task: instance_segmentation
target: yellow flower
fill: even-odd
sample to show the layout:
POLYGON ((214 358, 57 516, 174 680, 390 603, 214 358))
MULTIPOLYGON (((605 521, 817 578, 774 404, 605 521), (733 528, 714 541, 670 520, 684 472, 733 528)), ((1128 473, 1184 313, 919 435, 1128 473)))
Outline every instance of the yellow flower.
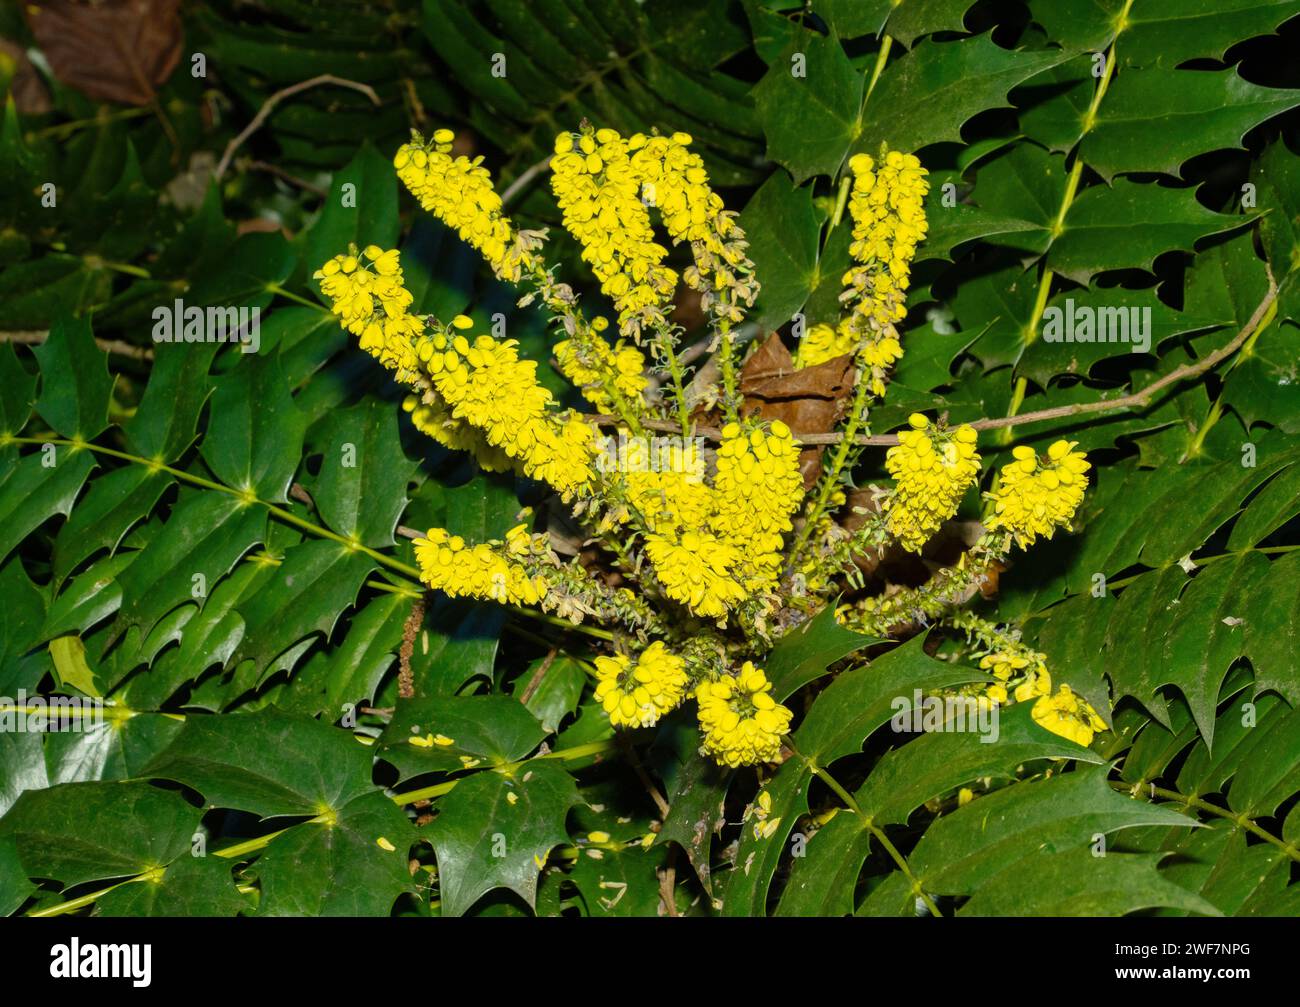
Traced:
POLYGON ((955 514, 965 491, 975 482, 980 470, 980 458, 976 450, 977 434, 970 426, 964 425, 951 432, 937 430, 923 414, 913 414, 909 419, 910 429, 899 434, 900 443, 887 452, 886 467, 896 481, 895 491, 887 504, 889 530, 907 550, 918 552, 946 520, 955 514))
POLYGON ((848 207, 854 226, 850 254, 860 265, 850 272, 846 283, 861 298, 854 311, 879 329, 903 318, 905 293, 909 284, 910 264, 928 228, 923 203, 929 187, 925 179, 927 173, 915 156, 887 150, 880 162, 865 154, 857 154, 849 161, 854 180, 848 207))
POLYGON ((1068 685, 1061 685, 1055 696, 1045 695, 1038 699, 1031 712, 1034 720, 1045 729, 1073 741, 1082 746, 1089 746, 1095 733, 1106 730, 1106 724, 1089 703, 1076 695, 1068 685))
POLYGON ((721 619, 733 607, 745 599, 746 591, 732 576, 741 559, 740 550, 706 532, 687 531, 679 539, 658 533, 646 536, 645 552, 668 596, 687 607, 694 614, 708 618, 721 619))
POLYGON ((650 531, 676 536, 686 530, 702 530, 714 503, 714 493, 704 480, 705 462, 694 441, 664 440, 648 444, 644 438, 635 437, 620 441, 618 449, 618 468, 622 472, 629 503, 636 508, 650 531))
POLYGON ((402 404, 403 409, 411 415, 413 425, 420 431, 450 450, 471 452, 480 467, 488 472, 506 472, 513 467, 512 459, 502 451, 486 442, 481 433, 468 424, 454 417, 449 406, 441 400, 423 401, 416 395, 406 396, 402 404))
POLYGON ((712 190, 702 159, 689 149, 692 139, 687 133, 677 132, 669 136, 635 134, 627 140, 631 166, 640 185, 643 202, 659 210, 664 227, 674 243, 690 242, 694 262, 682 276, 689 287, 702 293, 701 309, 723 319, 738 323, 743 317, 742 307, 752 305, 759 286, 752 277, 753 265, 746 253, 747 244, 743 230, 737 225, 734 213, 727 211, 721 198, 712 190))
POLYGON ((1006 530, 1021 548, 1032 544, 1039 535, 1050 539, 1058 527, 1070 528, 1070 522, 1083 498, 1087 483, 1086 473, 1090 467, 1084 453, 1072 451, 1075 442, 1059 440, 1052 444, 1045 459, 1038 457, 1032 448, 1022 445, 1013 449, 1014 461, 1000 469, 998 490, 987 495, 993 504, 993 512, 987 523, 990 530, 1006 530))
POLYGON ((634 663, 626 654, 599 657, 595 659, 597 683, 593 697, 602 705, 614 726, 645 727, 654 725, 662 715, 677 707, 685 696, 687 681, 684 660, 668 651, 662 641, 655 641, 640 654, 634 663))
POLYGON ((647 385, 644 372, 646 365, 645 358, 639 350, 619 340, 612 349, 600 336, 594 336, 587 342, 564 340, 554 345, 554 351, 561 373, 582 392, 583 396, 600 412, 609 412, 613 405, 613 399, 604 386, 605 380, 612 380, 615 388, 625 401, 639 401, 647 385))
POLYGON ((462 155, 454 158, 450 154, 454 134, 448 129, 438 129, 427 144, 416 134, 411 142, 400 147, 393 162, 398 176, 423 207, 456 231, 460 237, 483 255, 498 277, 513 282, 518 281, 523 271, 534 267, 529 241, 523 240, 503 211, 500 197, 494 190, 489 172, 481 166, 481 157, 471 160, 462 155))
POLYGON ((810 326, 800 341, 795 356, 795 365, 797 369, 813 367, 854 351, 858 343, 855 333, 845 324, 837 328, 824 323, 810 326))
POLYGON ((743 555, 738 573, 748 592, 756 593, 774 588, 779 575, 782 556, 783 534, 792 528, 792 515, 804 496, 802 476, 799 467, 799 450, 787 425, 777 420, 765 430, 757 426, 747 431, 734 422, 724 427, 717 455, 717 469, 714 486, 717 507, 710 523, 720 538, 737 546, 743 555))
POLYGON ((414 342, 425 330, 421 319, 406 312, 414 298, 405 288, 397 250, 384 250, 372 244, 359 255, 341 254, 329 260, 312 274, 319 281, 322 291, 331 301, 331 309, 346 330, 360 337, 360 347, 396 373, 400 382, 410 383, 416 369, 414 342))
POLYGON ((704 736, 703 749, 721 764, 734 767, 778 760, 781 738, 787 733, 792 715, 790 710, 776 702, 770 695, 771 685, 763 672, 747 660, 736 676, 701 682, 695 694, 699 707, 699 722, 704 736))
POLYGON ((586 489, 591 478, 595 441, 593 428, 571 413, 565 418, 551 411, 552 395, 536 381, 536 362, 519 359, 514 340, 499 341, 482 334, 471 344, 465 335, 437 334, 418 345, 419 358, 435 391, 449 404, 452 416, 484 432, 487 442, 522 464, 526 474, 554 486, 566 500, 586 489))
POLYGON ((1052 689, 1051 675, 1045 664, 1044 655, 1031 651, 1020 653, 1001 651, 982 657, 979 668, 990 673, 998 680, 996 684, 988 687, 986 694, 1002 703, 1007 703, 1008 687, 1014 687, 1013 693, 1015 701, 1020 702, 1050 694, 1052 689))
POLYGON ((414 544, 422 579, 429 587, 441 590, 454 597, 470 597, 514 604, 536 605, 546 596, 546 580, 540 575, 530 575, 524 565, 507 557, 500 544, 481 543, 470 547, 460 536, 455 536, 443 529, 430 529, 425 538, 416 540, 414 544))
POLYGON ((663 310, 676 287, 677 273, 662 264, 668 251, 655 241, 648 210, 640 197, 640 180, 631 165, 627 141, 611 128, 577 134, 563 133, 557 138, 551 163, 553 188, 566 228, 580 243, 583 257, 618 310, 620 331, 638 336, 643 325, 659 325, 665 321, 663 310))

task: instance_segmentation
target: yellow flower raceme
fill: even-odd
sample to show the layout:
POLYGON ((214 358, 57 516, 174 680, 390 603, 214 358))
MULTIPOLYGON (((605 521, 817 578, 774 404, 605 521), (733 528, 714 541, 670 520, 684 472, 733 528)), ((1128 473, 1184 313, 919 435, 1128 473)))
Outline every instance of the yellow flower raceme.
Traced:
POLYGON ((629 503, 636 508, 650 531, 677 536, 685 530, 703 530, 714 503, 714 493, 704 480, 705 464, 697 445, 691 441, 648 442, 643 438, 629 438, 619 444, 617 466, 627 490, 629 503))
POLYGON ((857 336, 846 326, 834 327, 824 323, 811 326, 805 333, 799 343, 795 356, 795 367, 801 369, 816 366, 854 351, 858 344, 857 336))
POLYGON ((1088 702, 1075 694, 1068 685, 1061 685, 1056 695, 1044 695, 1036 701, 1031 713, 1034 720, 1045 729, 1086 747, 1091 744, 1095 733, 1106 730, 1105 722, 1088 702))
POLYGON ((854 180, 848 206, 854 225, 850 255, 860 264, 845 276, 846 286, 856 293, 854 314, 875 329, 882 329, 903 318, 905 295, 910 279, 910 265, 918 245, 926 236, 927 226, 923 205, 928 189, 925 170, 914 155, 888 150, 880 162, 865 154, 857 154, 849 161, 854 180))
POLYGON ((1039 458, 1032 448, 1022 445, 1013 449, 1014 461, 1000 469, 998 489, 988 495, 993 505, 993 512, 987 523, 990 530, 1006 530, 1022 548, 1032 544, 1040 536, 1050 539, 1058 527, 1070 528, 1070 522, 1083 498, 1087 483, 1086 471, 1091 467, 1084 453, 1073 451, 1075 443, 1059 439, 1051 445, 1045 458, 1039 458))
POLYGON ((625 654, 597 657, 595 661, 597 681, 594 697, 602 706, 614 726, 646 727, 654 725, 662 715, 676 708, 684 698, 688 681, 684 661, 667 650, 662 641, 655 641, 633 661, 625 654))
POLYGON ((619 327, 626 334, 639 336, 642 325, 664 323, 663 309, 676 287, 677 273, 662 264, 668 250, 655 241, 649 213, 640 196, 640 181, 631 164, 627 141, 611 128, 576 135, 565 132, 557 138, 551 163, 552 187, 563 215, 564 226, 582 245, 582 258, 592 267, 604 293, 612 298, 619 313, 619 327))
POLYGON ((723 764, 731 767, 776 761, 780 756, 780 741, 789 729, 792 712, 770 697, 771 684, 761 670, 747 660, 735 677, 724 676, 716 680, 703 682, 697 687, 696 696, 699 708, 699 723, 704 736, 702 749, 723 764))
POLYGON ((665 229, 674 242, 690 242, 694 263, 682 276, 689 287, 702 293, 702 309, 733 323, 743 320, 742 306, 751 306, 759 288, 752 275, 753 265, 746 253, 747 244, 743 230, 736 223, 735 214, 726 210, 723 201, 712 189, 701 157, 690 150, 691 135, 677 131, 670 136, 635 134, 628 139, 631 165, 640 183, 643 201, 659 210, 665 229))
POLYGON ((765 430, 758 427, 746 430, 734 422, 724 427, 717 455, 717 469, 714 486, 715 511, 709 523, 720 538, 737 546, 743 556, 737 573, 750 594, 773 589, 781 568, 783 535, 792 528, 792 516, 804 496, 803 481, 799 466, 799 450, 787 425, 777 420, 765 430))
POLYGON ((980 470, 980 458, 976 450, 977 434, 970 426, 964 425, 951 432, 937 430, 923 414, 913 414, 909 419, 910 429, 899 434, 900 444, 888 450, 885 466, 896 481, 895 491, 887 504, 889 530, 907 550, 918 552, 946 520, 955 514, 964 493, 975 482, 980 470))
MULTIPOLYGON (((515 558, 520 554, 520 536, 526 541, 529 537, 522 525, 511 531, 505 543, 483 543, 472 545, 443 529, 430 529, 424 539, 417 539, 414 544, 422 580, 431 587, 441 590, 454 597, 471 597, 505 603, 536 605, 546 597, 546 580, 540 575, 530 575, 524 565, 515 558)), ((527 556, 528 547, 521 551, 527 556)))
POLYGON ((518 233, 503 211, 500 197, 494 190, 489 172, 481 164, 481 157, 470 160, 464 156, 452 157, 450 152, 454 135, 450 129, 438 129, 427 144, 417 136, 398 150, 393 162, 398 176, 423 207, 456 231, 460 237, 483 255, 499 278, 517 283, 523 271, 533 268, 532 242, 518 233))
MULTIPOLYGON (((612 380, 615 389, 625 402, 636 402, 640 400, 648 384, 644 374, 646 363, 644 355, 635 347, 619 341, 611 348, 599 335, 583 343, 569 338, 554 345, 554 353, 561 372, 597 410, 608 413, 613 407, 612 395, 604 386, 605 380, 612 380)), ((596 325, 605 320, 599 317, 592 325, 598 331, 605 326, 596 325)))
POLYGON ((406 396, 403 402, 403 409, 410 414, 415 428, 450 450, 470 452, 481 468, 489 472, 509 472, 514 466, 513 460, 500 449, 487 443, 481 432, 453 416, 449 406, 440 399, 434 398, 432 402, 422 401, 417 395, 406 396))
POLYGON ((331 309, 346 330, 360 337, 360 347, 376 358, 386 367, 397 372, 399 380, 409 384, 416 368, 413 344, 425 327, 419 317, 407 313, 413 299, 404 286, 398 250, 386 250, 371 244, 360 254, 340 254, 323 264, 312 276, 320 282, 322 291, 331 301, 331 309))
MULTIPOLYGON (((552 485, 567 499, 585 490, 590 483, 595 445, 594 429, 571 413, 566 418, 551 411, 552 397, 536 380, 536 362, 519 359, 515 340, 500 341, 482 334, 471 343, 465 336, 440 332, 418 344, 418 356, 437 394, 449 404, 453 417, 483 431, 488 442, 522 464, 526 474, 552 485)), ((451 324, 463 330, 473 323, 459 315, 451 324)))
POLYGON ((1050 694, 1052 687, 1051 675, 1046 666, 1042 655, 1031 651, 1021 653, 1005 651, 987 655, 980 660, 980 668, 992 674, 998 680, 986 689, 986 694, 1001 703, 1008 703, 1008 687, 1012 687, 1015 702, 1020 702, 1050 694))
POLYGON ((645 552, 668 596, 699 616, 721 620, 729 609, 746 599, 746 592, 733 575, 741 560, 741 553, 737 548, 706 532, 687 531, 679 537, 655 533, 646 536, 645 552))

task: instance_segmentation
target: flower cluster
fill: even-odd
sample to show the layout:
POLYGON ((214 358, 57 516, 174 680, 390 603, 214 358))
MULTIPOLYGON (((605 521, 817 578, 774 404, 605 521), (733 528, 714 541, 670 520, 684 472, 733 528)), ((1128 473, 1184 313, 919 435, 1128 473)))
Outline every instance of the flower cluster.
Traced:
POLYGON ((1061 685, 1056 695, 1044 695, 1038 699, 1031 711, 1033 719, 1043 728, 1085 747, 1091 744, 1095 733, 1106 730, 1105 722, 1087 701, 1076 695, 1068 685, 1061 685))
POLYGON ((1051 445, 1045 458, 1040 458, 1032 448, 1022 445, 1013 449, 1014 461, 1001 469, 998 488, 988 495, 994 508, 987 526, 992 530, 1004 530, 1022 548, 1032 544, 1038 536, 1050 539, 1058 527, 1070 528, 1069 523, 1083 498, 1087 482, 1085 474, 1091 466, 1082 452, 1073 451, 1074 443, 1059 439, 1051 445))
MULTIPOLYGON (((600 336, 584 341, 566 339, 554 345, 554 352, 560 371, 596 409, 606 413, 613 408, 615 394, 625 400, 637 401, 643 395, 648 383, 644 375, 646 364, 645 357, 637 348, 619 341, 611 348, 600 336), (613 383, 613 389, 606 388, 606 380, 613 383)), ((592 328, 597 334, 609 326, 606 318, 598 317, 592 321, 592 328)))
POLYGON ((371 244, 360 255, 352 253, 336 255, 312 275, 320 282, 322 292, 332 301, 332 310, 346 330, 360 337, 361 348, 376 357, 386 367, 397 372, 399 381, 407 381, 416 367, 411 339, 423 330, 420 318, 407 313, 413 299, 405 287, 397 249, 387 251, 371 244))
MULTIPOLYGON (((905 314, 912 259, 925 234, 926 172, 914 156, 890 151, 853 157, 846 207, 852 222, 851 267, 844 277, 842 317, 812 326, 797 347, 796 368, 850 356, 857 376, 852 406, 840 404, 843 440, 824 457, 816 489, 806 492, 800 457, 811 448, 747 396, 742 344, 736 330, 759 289, 743 232, 716 192, 688 134, 621 133, 585 124, 556 138, 550 178, 565 229, 572 234, 618 321, 584 312, 578 293, 544 260, 545 233, 514 226, 480 159, 453 155, 453 133, 445 128, 401 146, 393 161, 398 176, 419 202, 483 255, 499 279, 525 287, 517 306, 541 303, 554 329, 554 363, 600 417, 563 409, 514 339, 478 333, 466 314, 446 320, 414 313, 397 250, 351 247, 314 273, 340 324, 409 391, 402 404, 416 428, 447 448, 471 452, 482 469, 520 473, 541 483, 538 516, 498 540, 471 544, 436 527, 414 543, 422 583, 448 594, 536 608, 577 624, 590 619, 612 628, 591 634, 609 642, 594 656, 594 696, 614 728, 650 727, 694 696, 705 754, 730 767, 777 761, 793 719, 760 666, 777 638, 847 593, 835 615, 856 629, 897 636, 921 626, 968 630, 968 643, 992 681, 963 688, 989 702, 1031 701, 1037 722, 1076 741, 1103 727, 1098 713, 1062 685, 1056 692, 1042 655, 958 612, 1008 550, 1067 526, 1085 490, 1087 461, 1061 441, 1043 459, 1020 447, 989 497, 987 531, 920 585, 867 580, 893 542, 917 553, 953 515, 981 472, 975 432, 914 414, 885 459, 892 490, 854 483, 871 412, 903 350, 897 327, 905 314), (673 246, 690 246, 680 280, 701 295, 711 359, 680 351, 683 329, 667 317, 680 275, 667 263, 673 246)), ((765 835, 776 831, 770 798, 754 812, 765 835)), ((450 740, 431 736, 411 743, 438 745, 450 740)))
POLYGON ((676 708, 686 695, 688 680, 684 659, 669 652, 662 641, 655 641, 633 660, 623 653, 598 657, 595 662, 597 683, 593 694, 616 727, 650 727, 663 715, 676 708))
POLYGON ((792 515, 803 498, 803 481, 799 469, 799 450, 787 425, 777 420, 765 430, 757 426, 747 431, 735 423, 724 426, 717 456, 717 472, 714 485, 716 502, 710 525, 721 539, 746 544, 738 573, 748 595, 769 591, 776 585, 782 558, 783 535, 792 529, 792 515))
POLYGON ((504 543, 481 543, 470 546, 462 538, 442 529, 430 529, 424 538, 415 540, 415 550, 423 581, 430 587, 441 590, 454 597, 469 597, 513 604, 537 605, 546 597, 547 580, 539 574, 530 575, 521 559, 544 547, 542 543, 533 543, 524 525, 512 529, 504 543))
POLYGON ((951 432, 938 430, 923 414, 913 414, 909 419, 909 429, 899 434, 899 444, 888 451, 885 466, 896 481, 896 488, 888 503, 888 528, 907 550, 918 552, 946 520, 954 515, 964 493, 975 481, 980 471, 980 458, 976 450, 977 434, 970 426, 964 425, 951 432))
MULTIPOLYGON (((586 488, 591 478, 595 436, 591 427, 577 416, 560 417, 549 411, 553 396, 536 381, 536 362, 519 359, 515 340, 500 341, 482 334, 471 343, 466 336, 439 332, 421 341, 416 351, 435 391, 451 408, 451 415, 484 432, 487 442, 522 463, 525 473, 557 488, 566 499, 586 488)), ((461 315, 452 324, 459 329, 471 321, 461 315)))
POLYGON ((533 268, 532 250, 536 243, 528 235, 518 232, 503 211, 501 199, 493 187, 489 172, 481 165, 482 157, 471 160, 463 156, 451 157, 453 131, 444 128, 436 131, 428 143, 415 133, 411 142, 400 147, 393 162, 399 178, 424 209, 455 230, 464 241, 481 253, 497 275, 504 280, 517 281, 523 271, 533 268))
POLYGON ((663 308, 675 289, 678 274, 662 264, 668 250, 655 241, 649 211, 640 198, 641 181, 630 160, 630 142, 610 128, 576 134, 563 133, 557 138, 551 163, 552 187, 563 215, 564 226, 580 242, 583 257, 601 283, 601 290, 612 298, 619 313, 620 330, 638 336, 643 325, 664 324, 663 308))
POLYGON ((736 676, 703 681, 696 689, 700 725, 704 735, 703 749, 723 764, 731 767, 779 760, 781 739, 788 731, 792 715, 789 709, 777 703, 770 694, 772 686, 763 671, 747 660, 736 676))

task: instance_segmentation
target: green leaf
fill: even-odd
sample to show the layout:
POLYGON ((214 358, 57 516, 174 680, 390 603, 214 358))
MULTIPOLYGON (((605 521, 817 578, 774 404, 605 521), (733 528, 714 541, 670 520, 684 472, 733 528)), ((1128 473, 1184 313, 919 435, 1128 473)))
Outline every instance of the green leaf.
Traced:
POLYGON ((253 680, 258 682, 272 660, 300 641, 316 633, 329 637, 341 613, 354 602, 363 583, 376 564, 372 558, 333 541, 316 539, 290 547, 273 575, 259 590, 236 607, 245 624, 245 632, 229 663, 235 669, 245 660, 252 660, 253 680))
POLYGON ((0 596, 6 600, 0 608, 0 695, 13 696, 20 689, 34 691, 48 661, 43 651, 32 652, 41 639, 40 633, 46 612, 46 600, 28 577, 19 559, 15 557, 0 566, 0 596))
POLYGON ((259 916, 388 916, 398 896, 415 892, 409 868, 409 849, 418 837, 405 812, 381 793, 365 793, 332 812, 324 823, 309 822, 277 838, 253 866, 261 886, 259 916))
POLYGON ((0 560, 4 559, 32 532, 52 516, 69 514, 76 498, 96 462, 90 452, 60 445, 45 445, 14 464, 7 462, 0 474, 0 560))
POLYGON ((1197 201, 1194 191, 1118 180, 1111 186, 1098 185, 1084 191, 1074 202, 1066 216, 1064 229, 1050 249, 1048 263, 1056 272, 1085 285, 1095 273, 1112 269, 1136 268, 1150 271, 1157 256, 1173 250, 1191 251, 1198 240, 1240 227, 1245 219, 1208 210, 1197 201))
POLYGON ((51 326, 48 338, 33 349, 41 365, 41 392, 36 404, 37 413, 55 430, 66 437, 91 440, 108 426, 108 409, 115 379, 108 373, 106 354, 95 344, 89 319, 60 317, 51 326))
POLYGON ((547 733, 529 709, 512 697, 483 695, 479 696, 435 696, 399 701, 392 718, 379 739, 378 748, 381 757, 396 766, 402 779, 434 771, 460 771, 470 764, 485 763, 498 766, 522 759, 537 747, 547 733), (440 735, 451 743, 429 742, 440 735))
POLYGON ((541 665, 546 659, 535 661, 521 676, 517 685, 521 700, 548 733, 554 733, 565 718, 576 711, 581 696, 588 682, 587 672, 577 660, 568 656, 558 656, 543 669, 541 665), (523 699, 522 691, 538 672, 541 676, 528 699, 523 699))
POLYGON ((38 376, 27 372, 19 360, 12 345, 0 346, 0 442, 7 435, 18 436, 32 414, 38 376))
MULTIPOLYGON (((394 246, 398 233, 397 179, 391 163, 367 141, 362 144, 353 160, 334 176, 320 215, 303 237, 301 270, 308 276, 334 256, 346 253, 350 244, 362 249, 373 244, 386 249, 394 246), (351 187, 345 197, 344 186, 351 187)), ((319 295, 319 282, 311 279, 310 286, 319 295)))
POLYGON ((10 837, 2 837, 0 841, 0 916, 7 916, 15 912, 35 890, 34 886, 28 881, 26 872, 19 857, 17 841, 10 837))
POLYGON ((417 466, 403 452, 399 435, 396 412, 391 403, 372 399, 353 408, 336 413, 329 425, 321 471, 313 493, 317 508, 325 522, 332 530, 371 548, 393 545, 393 531, 407 503, 406 492, 417 466))
POLYGON ((488 772, 477 773, 464 779, 439 802, 439 815, 428 829, 438 862, 441 909, 443 916, 462 916, 483 894, 504 887, 518 894, 531 908, 535 903, 538 875, 552 848, 569 840, 564 821, 569 809, 582 801, 573 780, 563 768, 548 762, 534 761, 511 776, 488 772))
POLYGON ((828 605, 814 617, 780 638, 766 659, 764 670, 773 686, 772 697, 781 702, 804 685, 821 677, 837 661, 861 649, 884 641, 845 629, 835 620, 834 605, 828 605))
POLYGON ((1114 853, 1099 858, 1086 848, 1054 852, 1032 851, 987 881, 958 913, 963 916, 991 916, 1010 915, 1030 917, 1093 916, 1120 916, 1130 912, 1157 907, 1177 908, 1209 916, 1222 915, 1211 903, 1161 876, 1156 867, 1164 856, 1114 853))
POLYGON ((211 389, 208 372, 220 344, 210 343, 156 343, 153 367, 139 408, 122 429, 132 452, 147 458, 170 462, 180 457, 193 441, 197 422, 211 389))
POLYGON ((54 543, 53 568, 56 583, 60 583, 86 559, 103 550, 114 552, 131 529, 150 514, 173 483, 172 477, 164 472, 139 465, 131 465, 115 470, 92 482, 89 490, 76 507, 70 510, 68 519, 59 531, 54 543))
POLYGON ((821 220, 814 205, 811 187, 796 188, 784 171, 775 171, 749 202, 739 220, 750 243, 749 252, 763 285, 755 310, 756 320, 770 328, 783 324, 802 308, 819 282, 818 248, 821 220))
POLYGON ((349 733, 308 718, 296 717, 269 710, 237 715, 190 717, 170 744, 144 767, 142 775, 181 782, 202 794, 210 806, 239 809, 264 817, 337 814, 359 796, 374 792, 370 777, 372 754, 349 733))
POLYGON ((283 502, 301 457, 307 419, 298 410, 284 380, 278 357, 255 356, 243 359, 239 367, 219 381, 211 405, 212 419, 201 448, 202 456, 220 480, 228 486, 272 502, 283 502))
POLYGON ((294 267, 295 257, 287 241, 278 233, 250 233, 239 237, 217 267, 196 277, 186 293, 186 305, 259 308, 264 310, 274 297, 271 286, 284 283, 289 277, 294 267))
POLYGON ((911 47, 917 38, 942 31, 964 31, 964 18, 966 11, 974 5, 974 0, 900 0, 894 4, 887 23, 887 32, 905 46, 911 47))
POLYGON ((1241 78, 1235 68, 1221 71, 1156 69, 1133 69, 1118 75, 1101 105, 1094 125, 1082 141, 1081 154, 1086 163, 1108 180, 1118 173, 1157 172, 1178 176, 1181 165, 1190 158, 1210 150, 1241 147, 1244 135, 1253 127, 1300 104, 1300 91, 1256 86, 1241 78))
POLYGON ((223 493, 197 492, 180 498, 160 532, 116 578, 122 593, 120 630, 136 625, 147 632, 162 616, 179 605, 201 599, 234 565, 245 552, 264 539, 267 520, 265 510, 223 493))
POLYGON ((1026 781, 981 797, 932 824, 908 858, 924 889, 934 895, 971 895, 1009 866, 1041 849, 1059 852, 1082 849, 1090 856, 1094 837, 1144 825, 1195 826, 1195 822, 1173 811, 1118 794, 1107 785, 1105 768, 1081 768, 1076 771, 1033 781, 1026 781))
POLYGON ((1300 706, 1300 670, 1294 658, 1300 638, 1300 553, 1293 553, 1274 562, 1255 584, 1243 605, 1245 613, 1245 648, 1255 672, 1258 692, 1275 691, 1286 698, 1289 703, 1300 706))
POLYGON ((164 869, 161 877, 120 886, 106 893, 96 901, 96 914, 105 917, 233 917, 251 906, 234 885, 229 862, 218 858, 181 855, 164 869))
POLYGON ((70 783, 24 793, 0 821, 0 837, 15 840, 20 857, 31 878, 52 878, 68 886, 112 878, 133 876, 170 863, 188 850, 202 814, 177 794, 143 782, 111 783, 70 783))
POLYGON ((773 62, 766 75, 754 89, 754 100, 767 142, 767 157, 789 169, 797 184, 817 174, 833 175, 838 171, 851 144, 858 135, 863 79, 846 56, 834 30, 826 37, 808 31, 794 37, 786 51, 773 62))
POLYGON ((1052 51, 1010 51, 997 46, 987 34, 950 42, 923 41, 885 68, 866 108, 861 130, 852 149, 875 155, 882 142, 896 150, 915 151, 930 144, 947 140, 961 141, 961 126, 978 112, 1007 106, 1007 93, 1018 84, 1069 58, 1069 54, 1052 51))
POLYGON ((706 894, 712 895, 710 851, 713 836, 719 833, 724 823, 723 804, 733 773, 697 751, 692 751, 677 772, 675 783, 667 797, 670 809, 663 823, 658 839, 678 843, 686 853, 706 894))

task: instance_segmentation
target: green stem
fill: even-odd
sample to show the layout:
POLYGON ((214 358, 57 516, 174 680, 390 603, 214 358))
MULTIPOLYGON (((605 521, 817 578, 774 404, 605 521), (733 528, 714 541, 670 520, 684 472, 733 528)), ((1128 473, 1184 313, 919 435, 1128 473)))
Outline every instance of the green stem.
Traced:
POLYGON ((1287 843, 1258 825, 1255 820, 1244 814, 1238 814, 1193 796, 1145 782, 1130 784, 1123 781, 1114 780, 1109 782, 1112 788, 1135 797, 1141 794, 1181 803, 1186 806, 1230 821, 1280 850, 1293 861, 1300 862, 1300 851, 1295 844, 1287 843))
POLYGON ((939 917, 943 915, 930 895, 924 891, 920 881, 916 878, 906 859, 882 830, 874 824, 870 816, 865 815, 853 796, 823 768, 812 759, 795 750, 789 738, 784 741, 804 763, 811 772, 825 783, 840 799, 850 811, 860 819, 864 827, 877 840, 911 884, 913 892, 920 897, 933 916, 939 917))
POLYGON ((266 284, 266 290, 284 298, 304 306, 329 314, 330 310, 323 305, 300 296, 275 283, 266 284))

